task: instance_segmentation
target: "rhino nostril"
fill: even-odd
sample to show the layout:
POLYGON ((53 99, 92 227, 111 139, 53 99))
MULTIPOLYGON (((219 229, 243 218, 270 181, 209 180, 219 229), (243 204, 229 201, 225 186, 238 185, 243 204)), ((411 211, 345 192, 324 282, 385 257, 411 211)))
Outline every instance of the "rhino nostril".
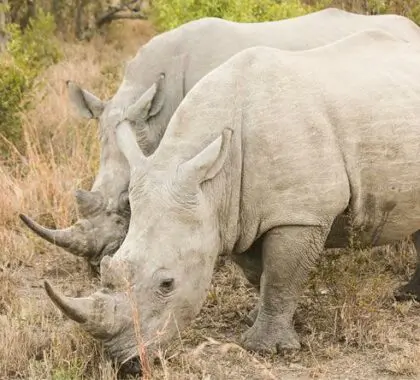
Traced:
POLYGON ((124 379, 125 378, 129 376, 138 375, 142 376, 142 373, 141 364, 138 356, 135 357, 130 359, 124 363, 119 367, 118 374, 118 378, 124 379))

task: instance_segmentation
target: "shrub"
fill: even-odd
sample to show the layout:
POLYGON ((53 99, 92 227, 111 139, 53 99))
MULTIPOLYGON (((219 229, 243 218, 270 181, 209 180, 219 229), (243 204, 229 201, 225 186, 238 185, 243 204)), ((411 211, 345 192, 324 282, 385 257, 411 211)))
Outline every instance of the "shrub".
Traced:
POLYGON ((29 91, 34 86, 34 80, 41 71, 50 65, 58 61, 60 57, 60 52, 54 36, 55 25, 53 19, 50 15, 40 11, 37 18, 31 20, 29 25, 24 34, 15 23, 8 26, 9 40, 6 53, 0 57, 0 149, 3 153, 8 150, 8 145, 7 141, 19 147, 19 143, 21 140, 21 128, 20 113, 24 107, 29 105, 24 103, 29 91))
POLYGON ((163 0, 155 0, 153 3, 152 16, 159 30, 168 30, 174 28, 192 20, 204 17, 216 17, 241 22, 273 21, 303 15, 320 9, 326 6, 326 2, 324 0, 316 2, 315 5, 308 5, 299 0, 287 0, 280 2, 272 0, 174 0, 170 2, 163 0))
POLYGON ((0 138, 0 150, 3 150, 6 145, 5 139, 13 143, 17 143, 20 139, 21 135, 20 121, 18 116, 21 109, 21 105, 24 93, 27 88, 28 82, 27 78, 23 71, 11 62, 4 60, 0 62, 0 70, 1 74, 0 79, 0 138))
POLYGON ((31 20, 28 28, 22 33, 16 24, 12 24, 9 28, 11 36, 11 40, 8 46, 8 50, 15 60, 15 64, 25 70, 29 76, 34 77, 40 73, 40 71, 59 60, 60 56, 57 42, 54 36, 55 28, 54 18, 51 15, 40 10, 37 18, 31 20))
POLYGON ((274 21, 299 16, 331 6, 345 9, 349 11, 367 14, 374 14, 393 13, 405 16, 420 24, 420 3, 416 0, 367 0, 363 1, 347 0, 174 0, 170 1, 164 0, 154 0, 151 15, 157 27, 161 31, 170 30, 187 22, 204 17, 216 17, 241 22, 274 21))

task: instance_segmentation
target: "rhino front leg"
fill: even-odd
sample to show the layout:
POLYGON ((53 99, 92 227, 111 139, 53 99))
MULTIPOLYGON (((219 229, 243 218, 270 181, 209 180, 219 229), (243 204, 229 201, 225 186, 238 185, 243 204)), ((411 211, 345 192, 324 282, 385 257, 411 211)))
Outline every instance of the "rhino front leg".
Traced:
POLYGON ((259 291, 260 285, 260 280, 263 268, 262 267, 262 246, 263 238, 260 238, 254 242, 254 243, 248 250, 242 253, 233 255, 232 259, 241 269, 244 275, 251 284, 259 291))
MULTIPOLYGON (((246 251, 242 253, 233 255, 232 258, 235 263, 240 267, 244 275, 247 279, 256 289, 259 294, 260 288, 260 282, 262 271, 262 246, 263 238, 261 237, 246 251)), ((258 314, 259 308, 259 302, 252 311, 245 317, 244 321, 248 326, 252 326, 258 314)))
POLYGON ((273 352, 283 349, 296 349, 300 348, 298 336, 293 326, 293 316, 310 271, 314 266, 323 248, 328 232, 326 228, 305 226, 288 226, 273 229, 265 235, 262 248, 263 262, 263 272, 261 278, 261 289, 260 308, 254 324, 242 337, 242 344, 247 349, 259 352, 273 352))
POLYGON ((415 272, 407 284, 397 289, 395 293, 395 298, 399 301, 403 301, 408 300, 413 298, 418 301, 420 301, 420 230, 412 234, 412 238, 417 254, 417 260, 415 272))

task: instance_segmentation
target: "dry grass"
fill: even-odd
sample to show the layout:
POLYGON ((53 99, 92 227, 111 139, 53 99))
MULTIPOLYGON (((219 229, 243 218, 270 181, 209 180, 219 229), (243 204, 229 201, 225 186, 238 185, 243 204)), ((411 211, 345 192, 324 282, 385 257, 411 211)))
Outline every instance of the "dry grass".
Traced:
POLYGON ((84 261, 70 255, 37 238, 20 224, 18 217, 19 212, 27 212, 51 226, 67 226, 77 217, 73 194, 76 188, 90 188, 98 160, 98 143, 96 122, 78 120, 70 108, 65 82, 70 79, 81 84, 103 98, 109 98, 115 91, 121 79, 124 59, 132 56, 140 45, 149 39, 154 30, 146 23, 115 23, 105 37, 97 37, 88 44, 63 44, 64 58, 62 62, 48 69, 39 80, 39 86, 32 96, 34 107, 24 115, 25 154, 15 152, 7 162, 0 162, 0 278, 0 379, 20 378, 31 379, 50 378, 55 379, 102 378, 115 379, 115 371, 105 361, 101 361, 102 354, 89 337, 83 335, 72 323, 66 322, 46 298, 42 286, 43 279, 50 278, 71 294, 93 290, 97 283, 91 277, 84 261))
MULTIPOLYGON (((41 79, 42 85, 34 95, 35 107, 25 115, 25 138, 27 150, 24 157, 17 153, 9 161, 0 163, 0 310, 0 379, 115 379, 118 375, 96 344, 74 324, 63 317, 47 298, 42 288, 42 281, 49 278, 69 295, 89 294, 97 285, 97 280, 92 278, 84 262, 37 238, 19 223, 17 216, 19 212, 25 211, 51 225, 66 226, 77 217, 72 192, 77 187, 89 188, 98 162, 97 128, 94 122, 76 120, 70 111, 65 86, 66 79, 72 79, 106 99, 113 93, 121 76, 122 61, 134 53, 140 43, 148 39, 152 33, 150 26, 143 23, 119 23, 104 37, 95 39, 88 44, 67 44, 63 46, 67 59, 49 69, 41 79)), ((372 251, 353 251, 328 252, 322 260, 301 302, 296 318, 296 325, 303 342, 303 351, 283 357, 266 357, 250 354, 236 344, 238 336, 247 328, 242 319, 256 302, 256 296, 231 262, 219 263, 205 306, 190 328, 183 332, 167 352, 162 352, 159 363, 150 363, 152 379, 358 379, 419 378, 420 364, 419 335, 420 317, 418 305, 412 302, 394 303, 391 291, 400 283, 406 280, 413 269, 414 255, 410 244, 404 243, 392 248, 383 248, 372 251)))

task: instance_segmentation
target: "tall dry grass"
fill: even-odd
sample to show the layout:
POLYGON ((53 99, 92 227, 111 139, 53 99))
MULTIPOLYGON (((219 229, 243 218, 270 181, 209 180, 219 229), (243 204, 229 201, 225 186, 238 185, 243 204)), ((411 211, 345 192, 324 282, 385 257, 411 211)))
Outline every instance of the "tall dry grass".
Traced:
POLYGON ((79 378, 83 375, 111 378, 115 377, 115 372, 105 362, 101 363, 101 354, 91 340, 70 324, 62 323, 60 314, 47 302, 42 289, 42 279, 49 276, 63 282, 65 288, 76 294, 82 290, 89 291, 95 284, 95 279, 91 278, 83 260, 71 256, 36 237, 19 222, 18 213, 25 212, 51 227, 70 225, 77 216, 73 191, 78 188, 89 189, 95 174, 99 153, 96 121, 80 120, 72 109, 67 95, 66 80, 73 80, 104 99, 111 97, 119 84, 125 60, 134 55, 138 48, 154 34, 153 28, 146 22, 121 22, 113 24, 104 37, 98 36, 88 43, 62 43, 64 58, 60 63, 49 68, 38 80, 37 86, 30 99, 33 107, 23 114, 24 148, 21 152, 12 148, 12 155, 6 160, 0 160, 0 373, 1 379, 22 378, 34 379, 47 378, 79 378), (90 371, 89 366, 93 359, 96 364, 90 371))

